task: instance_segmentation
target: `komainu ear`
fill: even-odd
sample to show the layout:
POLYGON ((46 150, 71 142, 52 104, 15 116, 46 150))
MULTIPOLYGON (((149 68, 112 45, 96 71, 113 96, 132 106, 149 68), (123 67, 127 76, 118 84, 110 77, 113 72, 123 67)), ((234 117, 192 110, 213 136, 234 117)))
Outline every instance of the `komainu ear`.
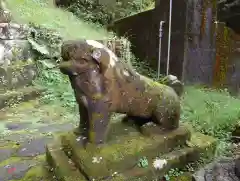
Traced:
POLYGON ((101 53, 100 49, 95 49, 94 51, 93 49, 92 55, 93 59, 97 61, 97 63, 100 63, 102 53, 101 53))

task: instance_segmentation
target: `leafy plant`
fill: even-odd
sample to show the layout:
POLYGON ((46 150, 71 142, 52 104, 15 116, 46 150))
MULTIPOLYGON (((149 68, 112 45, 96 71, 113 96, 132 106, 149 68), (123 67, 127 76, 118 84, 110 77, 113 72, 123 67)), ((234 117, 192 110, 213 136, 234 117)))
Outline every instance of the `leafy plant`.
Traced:
POLYGON ((196 130, 209 135, 213 136, 222 140, 229 140, 233 129, 239 120, 240 118, 240 100, 232 97, 226 92, 214 90, 211 90, 192 86, 186 88, 186 92, 183 99, 182 104, 182 121, 191 123, 191 124, 196 130))
POLYGON ((28 40, 34 50, 35 50, 43 56, 44 56, 47 58, 52 58, 59 57, 60 55, 60 49, 63 39, 57 31, 49 29, 50 28, 45 28, 39 25, 37 25, 34 23, 29 23, 29 27, 30 27, 29 31, 28 40))
POLYGON ((105 25, 109 24, 113 21, 117 19, 123 18, 133 14, 135 14, 142 11, 152 5, 155 2, 152 0, 137 0, 131 1, 121 0, 108 6, 102 4, 95 0, 75 0, 77 1, 72 1, 71 5, 68 7, 68 11, 69 10, 78 16, 85 19, 86 21, 90 21, 98 24, 105 25))

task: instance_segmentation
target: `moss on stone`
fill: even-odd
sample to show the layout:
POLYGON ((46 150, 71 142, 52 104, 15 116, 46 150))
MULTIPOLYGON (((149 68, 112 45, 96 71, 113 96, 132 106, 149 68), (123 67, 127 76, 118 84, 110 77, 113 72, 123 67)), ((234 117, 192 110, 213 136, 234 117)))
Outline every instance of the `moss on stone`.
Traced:
POLYGON ((25 68, 25 67, 30 65, 34 66, 36 65, 32 62, 24 61, 16 61, 12 64, 10 65, 12 66, 8 66, 13 70, 21 70, 25 68))
POLYGON ((4 166, 9 165, 12 163, 14 163, 22 160, 22 158, 20 157, 10 157, 10 158, 1 162, 0 163, 0 167, 4 166))
POLYGON ((50 167, 53 168, 53 171, 57 178, 58 179, 62 181, 72 181, 76 180, 81 181, 85 181, 85 178, 77 169, 74 164, 67 156, 62 149, 60 144, 57 142, 54 144, 48 144, 46 150, 46 158, 48 162, 50 167))
POLYGON ((196 133, 192 133, 191 140, 187 143, 189 147, 191 147, 195 148, 198 152, 194 155, 202 159, 210 159, 214 156, 217 145, 217 140, 213 137, 199 133, 200 132, 194 132, 196 133))
POLYGON ((28 109, 32 109, 38 106, 39 106, 40 102, 39 103, 39 99, 33 99, 35 100, 30 100, 26 102, 21 102, 18 107, 14 107, 14 108, 11 107, 6 110, 8 111, 3 110, 3 112, 1 109, 0 116, 1 114, 4 115, 9 114, 7 115, 14 113, 24 111, 28 109))
POLYGON ((4 141, 4 142, 3 146, 1 143, 0 149, 8 148, 11 149, 17 149, 21 146, 19 144, 15 144, 17 143, 13 141, 4 141))
POLYGON ((192 175, 189 173, 185 173, 185 174, 175 177, 171 177, 170 180, 173 181, 192 181, 192 175))
MULTIPOLYGON (((30 169, 22 179, 21 177, 21 181, 36 181, 40 180, 49 181, 53 181, 53 178, 48 171, 44 166, 45 165, 39 165, 41 166, 37 166, 30 169)), ((13 179, 12 181, 14 181, 13 179)))
MULTIPOLYGON (((207 155, 212 157, 215 151, 216 140, 214 138, 204 135, 200 133, 193 133, 195 134, 190 141, 190 143, 195 146, 190 147, 186 147, 182 149, 175 150, 167 154, 160 156, 160 159, 166 159, 167 161, 167 165, 166 165, 161 169, 157 171, 157 170, 152 167, 152 165, 146 169, 144 169, 136 167, 133 169, 123 174, 127 178, 141 178, 141 176, 147 176, 150 180, 153 176, 157 176, 156 175, 160 177, 164 176, 170 169, 178 168, 182 168, 186 166, 189 163, 191 163, 203 158, 201 157, 207 155), (199 141, 202 140, 204 141, 199 141)), ((186 181, 188 181, 189 177, 190 176, 185 176, 180 179, 186 179, 186 181)), ((177 179, 178 180, 181 178, 177 179)))
POLYGON ((45 89, 37 87, 30 87, 26 88, 19 89, 16 91, 10 91, 0 95, 0 109, 4 107, 9 106, 13 104, 20 103, 18 102, 29 100, 38 96, 40 96, 41 93, 45 91, 45 89))
MULTIPOLYGON (((67 136, 63 136, 62 142, 66 152, 71 156, 73 161, 77 163, 75 164, 84 171, 88 175, 90 179, 98 179, 103 177, 110 176, 115 172, 121 173, 110 180, 117 181, 122 181, 132 179, 151 178, 154 176, 162 176, 167 173, 170 169, 175 168, 183 168, 187 164, 196 161, 202 157, 208 155, 208 157, 213 155, 215 150, 216 140, 209 136, 204 135, 200 133, 193 133, 191 138, 188 142, 189 147, 188 145, 183 148, 175 148, 175 150, 171 151, 167 154, 158 154, 162 151, 159 147, 157 151, 153 149, 148 152, 141 151, 142 148, 144 150, 152 146, 148 144, 149 142, 149 138, 138 136, 137 140, 131 140, 132 135, 121 138, 118 144, 120 145, 114 144, 106 145, 101 148, 97 148, 92 145, 88 145, 86 149, 84 149, 77 143, 76 138, 73 134, 67 136), (157 156, 161 159, 166 159, 167 163, 162 169, 157 171, 153 168, 152 163, 157 156), (140 168, 135 166, 140 156, 146 156, 149 162, 148 168, 140 168), (98 158, 102 157, 99 163, 92 163, 94 157, 98 158)), ((187 179, 187 177, 183 177, 180 179, 187 179)), ((153 141, 152 144, 157 143, 153 141)), ((160 139, 157 140, 161 143, 160 139)))
MULTIPOLYGON (((184 145, 186 141, 189 137, 189 132, 184 127, 180 127, 172 132, 152 135, 151 137, 145 137, 141 135, 136 131, 126 132, 123 135, 119 134, 117 140, 113 140, 108 143, 102 147, 98 148, 93 145, 89 144, 85 150, 80 146, 76 140, 77 139, 75 135, 70 133, 62 138, 62 142, 63 146, 66 150, 71 152, 72 159, 76 161, 76 165, 85 171, 87 175, 91 176, 93 178, 97 178, 104 177, 108 175, 117 170, 122 170, 128 167, 132 167, 137 161, 140 157, 145 156, 152 158, 172 150, 179 145, 184 145), (101 163, 92 163, 94 157, 98 158, 102 157, 101 163)), ((120 123, 113 124, 119 128, 120 123)))

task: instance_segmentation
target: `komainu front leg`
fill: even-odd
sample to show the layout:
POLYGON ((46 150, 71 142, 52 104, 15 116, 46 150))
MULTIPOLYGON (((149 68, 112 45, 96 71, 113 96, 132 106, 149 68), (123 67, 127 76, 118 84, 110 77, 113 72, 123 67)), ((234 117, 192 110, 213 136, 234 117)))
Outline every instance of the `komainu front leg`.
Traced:
POLYGON ((89 120, 88 139, 89 142, 97 145, 102 144, 106 142, 106 136, 109 123, 109 112, 108 107, 105 101, 101 99, 97 100, 93 100, 89 101, 89 106, 88 110, 89 120))
POLYGON ((89 128, 89 119, 87 107, 81 103, 79 103, 79 112, 80 120, 79 125, 76 131, 76 135, 77 134, 84 137, 84 139, 88 137, 88 133, 87 131, 89 128))

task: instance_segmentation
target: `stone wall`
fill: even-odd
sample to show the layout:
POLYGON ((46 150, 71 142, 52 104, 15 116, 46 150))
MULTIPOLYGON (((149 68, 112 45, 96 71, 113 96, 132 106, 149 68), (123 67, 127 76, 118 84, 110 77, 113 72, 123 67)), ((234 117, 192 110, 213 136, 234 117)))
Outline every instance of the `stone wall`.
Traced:
POLYGON ((0 88, 0 92, 4 92, 7 90, 15 88, 22 87, 31 83, 31 82, 35 77, 37 73, 36 67, 33 61, 33 55, 31 52, 31 47, 27 39, 27 35, 28 31, 27 28, 21 25, 9 23, 0 23, 1 28, 0 29, 0 88))
POLYGON ((232 95, 237 95, 240 91, 240 35, 235 32, 231 29, 226 26, 225 23, 218 23, 217 28, 216 52, 216 61, 214 69, 214 85, 217 87, 228 87, 232 95))
MULTIPOLYGON (((214 45, 215 37, 213 36, 214 32, 214 23, 216 15, 216 7, 213 1, 205 1, 201 0, 193 1, 183 1, 173 0, 172 16, 170 56, 169 69, 169 74, 175 75, 186 82, 193 83, 197 83, 212 84, 213 72, 212 68, 215 60, 215 49, 214 45)), ((161 52, 161 73, 166 74, 167 64, 168 48, 169 8, 169 1, 160 0, 156 0, 156 5, 155 9, 148 11, 116 21, 110 28, 114 30, 119 35, 128 37, 132 44, 133 53, 140 59, 149 62, 152 67, 156 69, 157 67, 159 56, 159 33, 160 21, 164 21, 161 52)))
MULTIPOLYGON (((158 64, 159 40, 159 27, 160 21, 165 21, 167 22, 169 9, 168 8, 169 1, 164 1, 162 5, 155 8, 156 9, 146 11, 117 21, 112 25, 108 28, 115 31, 119 35, 128 37, 128 38, 132 44, 132 50, 136 57, 141 60, 146 61, 150 64, 152 68, 156 69, 158 64)), ((174 11, 172 18, 173 19, 172 26, 172 39, 174 47, 172 47, 171 51, 170 64, 170 68, 169 73, 175 75, 179 78, 183 77, 182 76, 182 66, 184 58, 184 38, 186 19, 185 13, 186 11, 186 4, 176 0, 172 6, 182 10, 180 11, 174 11)), ((167 49, 168 31, 168 23, 166 23, 163 27, 162 49, 161 60, 161 73, 165 74, 166 72, 167 49)))
POLYGON ((118 35, 127 37, 133 46, 132 47, 132 52, 139 58, 145 60, 145 59, 150 60, 154 58, 155 59, 157 54, 157 50, 156 48, 157 44, 158 34, 156 34, 158 29, 154 15, 154 10, 148 10, 150 11, 143 12, 136 15, 132 16, 116 21, 113 25, 109 26, 109 30, 114 30, 118 35))
POLYGON ((24 25, 15 24, 10 22, 9 15, 10 13, 2 8, 0 8, 0 67, 0 93, 3 93, 14 88, 22 87, 30 84, 35 77, 37 73, 36 65, 33 61, 33 55, 31 52, 31 47, 27 39, 28 31, 28 27, 24 25))

